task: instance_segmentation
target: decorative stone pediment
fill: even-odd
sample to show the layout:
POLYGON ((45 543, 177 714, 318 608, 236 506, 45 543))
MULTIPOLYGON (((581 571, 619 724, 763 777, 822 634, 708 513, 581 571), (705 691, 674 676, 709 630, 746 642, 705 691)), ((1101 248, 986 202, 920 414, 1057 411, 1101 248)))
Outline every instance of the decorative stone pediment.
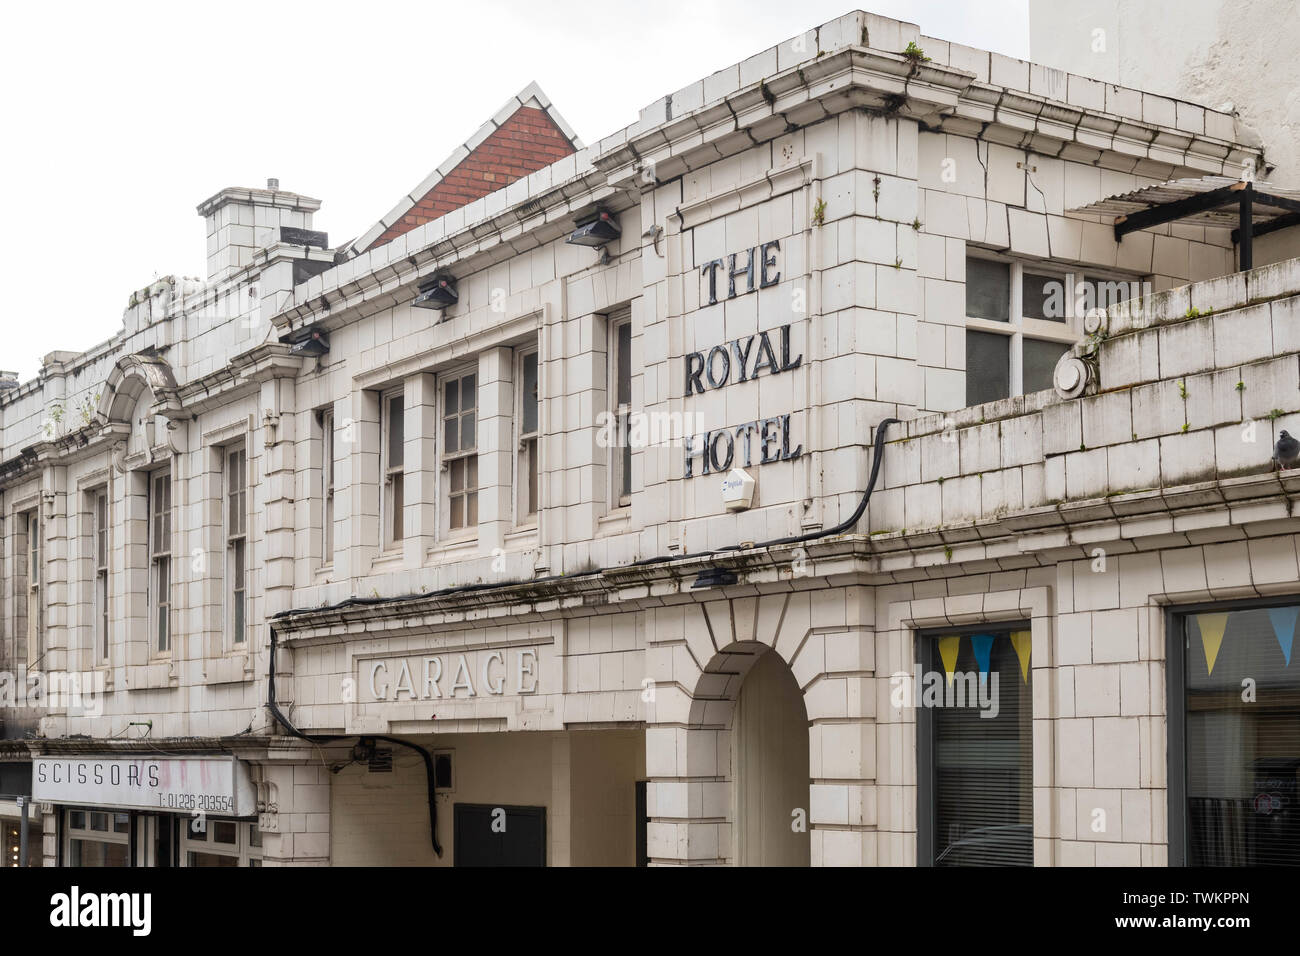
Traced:
POLYGON ((97 416, 105 423, 131 423, 143 396, 147 395, 154 414, 173 419, 189 417, 181 408, 177 393, 178 387, 172 368, 159 351, 147 349, 137 353, 122 357, 107 377, 97 410, 97 416))
POLYGON ((97 419, 105 425, 125 434, 127 443, 121 460, 128 466, 137 461, 150 462, 156 458, 154 450, 171 445, 171 433, 177 423, 191 417, 182 407, 177 394, 178 386, 170 365, 158 350, 149 349, 121 358, 107 377, 96 413, 97 419))

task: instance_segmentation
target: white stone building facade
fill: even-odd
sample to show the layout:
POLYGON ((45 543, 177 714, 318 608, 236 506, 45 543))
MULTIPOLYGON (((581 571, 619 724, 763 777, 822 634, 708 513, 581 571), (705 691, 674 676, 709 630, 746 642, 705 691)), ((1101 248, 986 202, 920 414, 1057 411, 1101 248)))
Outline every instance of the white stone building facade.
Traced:
MULTIPOLYGON (((14 703, 5 710, 5 765, 31 762, 45 865, 702 864, 922 865, 987 862, 1075 865, 1264 862, 1261 833, 1296 854, 1292 696, 1299 692, 1280 624, 1299 600, 1293 472, 1272 470, 1272 443, 1300 414, 1300 260, 1240 273, 1227 230, 1177 223, 1116 238, 1112 222, 1074 209, 1164 180, 1235 175, 1259 157, 1224 113, 920 36, 915 26, 854 11, 662 98, 628 128, 388 240, 389 218, 357 242, 326 250, 310 230, 319 201, 277 189, 226 189, 207 202, 209 278, 161 281, 133 295, 121 334, 87 354, 52 353, 38 379, 0 392, 5 667, 78 676, 94 694, 14 703), (1260 711, 1232 709, 1223 676, 1258 680, 1260 711), (729 511, 721 484, 739 468, 753 481, 749 507, 729 511), (603 212, 611 232, 600 249, 567 241, 603 212), (1258 786, 1281 802, 1264 820, 1242 808, 1258 786), (441 310, 421 306, 440 277, 456 291, 441 310), (960 686, 982 704, 927 706, 960 686), (123 789, 101 783, 121 760, 123 789)), ((522 105, 564 122, 535 88, 492 121, 499 127, 522 105)))

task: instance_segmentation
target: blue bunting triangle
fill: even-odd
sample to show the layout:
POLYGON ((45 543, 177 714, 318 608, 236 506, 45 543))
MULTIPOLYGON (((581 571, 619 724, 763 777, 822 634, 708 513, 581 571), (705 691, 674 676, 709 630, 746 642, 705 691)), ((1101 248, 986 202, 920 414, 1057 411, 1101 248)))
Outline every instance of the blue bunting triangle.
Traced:
POLYGON ((1287 667, 1290 662, 1297 617, 1300 613, 1300 606, 1269 608, 1269 616, 1277 639, 1282 649, 1287 667))
POLYGON ((991 650, 995 635, 987 634, 976 634, 971 636, 972 647, 979 671, 980 683, 984 683, 990 671, 991 655, 991 650))

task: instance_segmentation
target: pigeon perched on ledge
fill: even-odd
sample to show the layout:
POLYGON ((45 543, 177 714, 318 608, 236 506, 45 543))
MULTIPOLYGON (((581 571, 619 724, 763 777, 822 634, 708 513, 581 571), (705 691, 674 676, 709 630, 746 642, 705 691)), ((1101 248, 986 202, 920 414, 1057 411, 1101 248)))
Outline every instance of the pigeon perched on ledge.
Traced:
POLYGON ((1300 463, 1300 441, 1290 435, 1286 430, 1282 430, 1275 445, 1273 457, 1274 470, 1296 468, 1300 463))

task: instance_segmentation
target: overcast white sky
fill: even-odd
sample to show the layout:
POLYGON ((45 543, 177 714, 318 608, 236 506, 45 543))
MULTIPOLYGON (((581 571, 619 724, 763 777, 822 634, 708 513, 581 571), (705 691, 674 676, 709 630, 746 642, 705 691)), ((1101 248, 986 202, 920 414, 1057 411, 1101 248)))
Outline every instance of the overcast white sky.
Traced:
MULTIPOLYGON (((131 291, 164 274, 204 276, 205 238, 196 204, 226 186, 263 186, 267 177, 325 202, 314 223, 336 245, 365 231, 514 94, 535 79, 588 145, 636 120, 637 110, 669 92, 855 8, 853 0, 671 0, 411 2, 301 2, 228 0, 222 3, 28 3, 9 5, 0 46, 0 126, 7 146, 0 155, 0 258, 4 272, 0 366, 30 379, 51 350, 84 350, 114 335, 131 291)), ((857 6, 919 24, 926 34, 1024 58, 1029 54, 1027 0, 870 0, 857 6)))

